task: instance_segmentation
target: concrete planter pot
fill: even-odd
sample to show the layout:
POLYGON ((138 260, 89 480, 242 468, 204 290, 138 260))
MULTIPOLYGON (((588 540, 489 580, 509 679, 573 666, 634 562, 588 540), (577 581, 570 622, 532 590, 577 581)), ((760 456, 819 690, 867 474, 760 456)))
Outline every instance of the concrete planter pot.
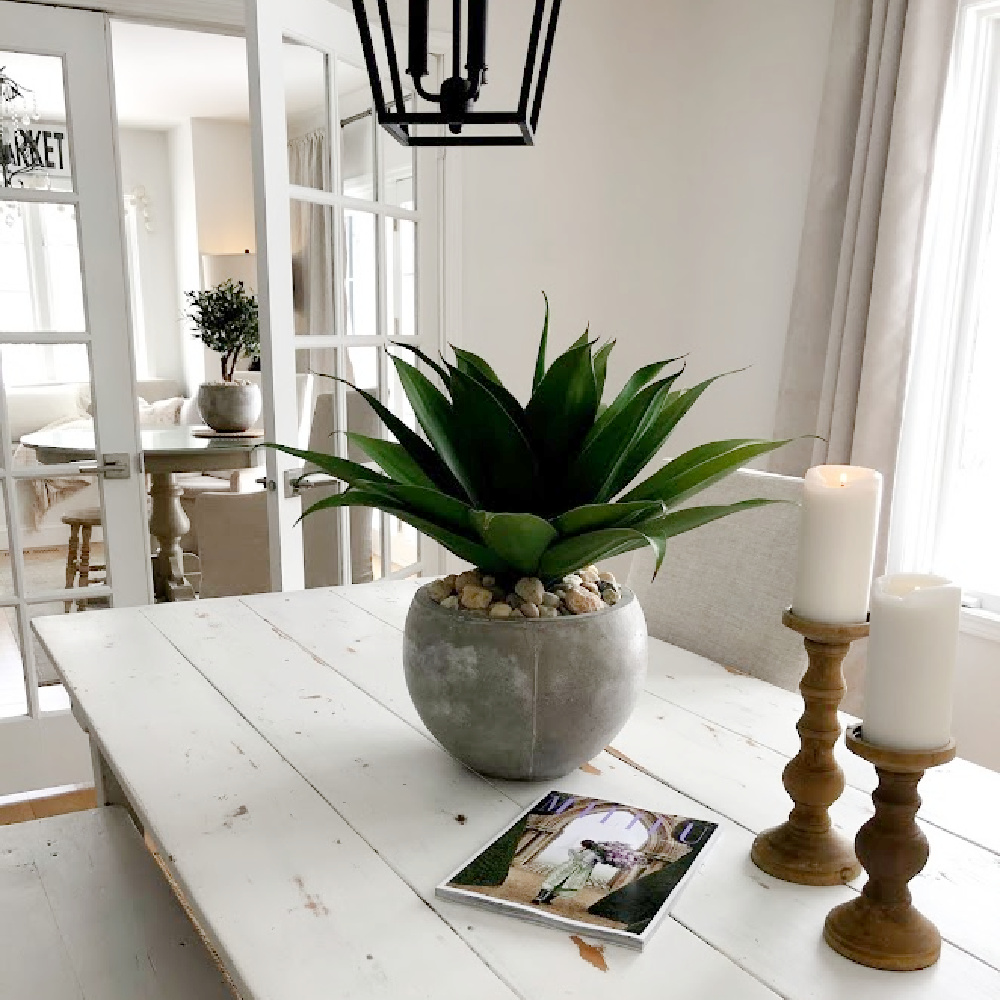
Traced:
POLYGON ((260 416, 262 404, 260 391, 258 385, 248 382, 219 382, 202 384, 199 388, 197 400, 202 419, 210 427, 217 432, 230 433, 244 432, 250 429, 260 416))
POLYGON ((508 779, 543 780, 565 775, 601 752, 627 722, 643 687, 647 665, 647 635, 644 615, 634 595, 626 589, 618 605, 590 614, 538 620, 492 620, 438 606, 422 589, 415 595, 406 619, 403 660, 408 691, 424 724, 450 753, 483 775, 508 779))

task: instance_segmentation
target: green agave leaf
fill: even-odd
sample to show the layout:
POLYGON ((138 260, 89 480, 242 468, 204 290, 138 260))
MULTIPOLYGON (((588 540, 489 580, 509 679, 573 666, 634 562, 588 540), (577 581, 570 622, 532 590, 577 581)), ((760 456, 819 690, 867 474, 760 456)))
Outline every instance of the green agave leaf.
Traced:
POLYGON ((593 361, 593 365, 597 390, 598 400, 602 400, 606 379, 607 365, 610 354, 616 343, 615 339, 605 344, 594 354, 593 361))
POLYGON ((481 357, 471 352, 450 345, 456 357, 457 367, 466 374, 473 376, 477 374, 482 376, 487 380, 498 386, 502 386, 502 382, 490 365, 481 357))
POLYGON ((545 360, 549 328, 549 301, 546 293, 542 292, 545 300, 545 316, 544 323, 537 354, 532 386, 532 394, 536 391, 541 383, 545 374, 546 369, 545 360))
POLYGON ((500 404, 514 423, 520 428, 523 434, 527 437, 528 431, 527 420, 524 409, 516 398, 503 385, 493 381, 479 369, 474 366, 463 367, 461 363, 457 366, 449 366, 451 374, 450 378, 453 383, 455 371, 459 371, 476 382, 500 404))
POLYGON ((487 545, 517 571, 529 576, 536 572, 540 558, 551 543, 558 537, 556 529, 546 520, 531 513, 493 513, 481 511, 472 511, 471 519, 480 536, 487 545))
POLYGON ((665 506, 659 501, 642 501, 634 503, 587 504, 573 509, 554 519, 552 523, 561 536, 570 536, 606 528, 627 527, 665 511, 665 506))
POLYGON ((391 478, 402 483, 437 489, 437 485, 414 460, 406 450, 398 443, 379 438, 374 438, 354 432, 347 432, 347 438, 351 443, 355 444, 391 478))
POLYGON ((381 473, 349 460, 321 452, 300 449, 266 441, 263 445, 289 454, 317 466, 321 470, 352 486, 357 484, 392 483, 391 479, 381 473))
POLYGON ((430 477, 443 490, 451 495, 462 495, 464 491, 461 485, 446 465, 430 445, 373 395, 338 376, 317 373, 327 378, 341 382, 358 392, 376 412, 385 426, 394 436, 411 457, 430 477))
POLYGON ((473 503, 477 502, 474 482, 463 460, 461 450, 455 438, 455 420, 451 403, 427 378, 414 367, 397 356, 392 359, 402 386, 417 419, 437 453, 473 503))
POLYGON ((687 390, 669 394, 659 414, 640 429, 597 498, 602 501, 609 500, 626 487, 648 464, 658 452, 672 431, 709 386, 719 379, 735 372, 727 372, 710 378, 687 390))
POLYGON ((579 447, 593 424, 599 402, 593 368, 590 344, 585 339, 569 349, 552 363, 526 407, 526 415, 532 440, 547 459, 563 463, 579 447))
POLYGON ((473 526, 471 519, 472 508, 463 502, 447 495, 436 489, 397 483, 379 483, 363 484, 360 489, 379 495, 416 515, 425 517, 439 525, 462 534, 470 533, 473 526))
POLYGON ((370 507, 381 510, 398 518, 439 543, 459 557, 489 572, 498 573, 509 571, 510 567, 496 553, 473 539, 449 529, 394 503, 381 493, 359 489, 351 489, 346 492, 325 498, 312 505, 303 513, 302 518, 324 509, 352 506, 370 507))
MULTIPOLYGON (((737 512, 778 502, 785 502, 763 498, 756 498, 725 505, 692 507, 659 515, 638 523, 634 528, 662 541, 665 550, 666 539, 702 526, 713 521, 737 512)), ((658 557, 654 571, 654 579, 660 568, 663 556, 658 557)))
MULTIPOLYGON (((589 443, 592 438, 603 432, 607 423, 614 419, 632 400, 640 391, 656 378, 665 367, 682 359, 672 358, 645 366, 633 374, 613 402, 602 410, 587 438, 585 445, 589 443)), ((683 371, 683 367, 672 378, 678 377, 683 371)))
POLYGON ((455 369, 452 376, 452 399, 453 439, 483 507, 487 505, 500 510, 530 510, 536 498, 539 479, 538 463, 527 438, 517 423, 489 389, 471 376, 455 369))
POLYGON ((541 558, 537 574, 544 579, 562 577, 586 565, 649 545, 652 549, 658 563, 662 560, 663 544, 656 535, 647 534, 639 528, 608 528, 577 535, 560 541, 550 547, 541 558))
POLYGON ((441 364, 431 358, 423 351, 414 345, 404 342, 398 341, 393 344, 394 347, 404 349, 409 351, 419 358, 433 370, 437 373, 446 387, 449 385, 449 377, 447 369, 441 364))
POLYGON ((731 439, 708 443, 691 449, 670 462, 632 490, 621 499, 631 501, 660 499, 672 507, 725 477, 747 462, 782 446, 791 440, 731 439))
POLYGON ((681 372, 677 372, 644 388, 595 435, 589 435, 571 467, 567 479, 571 495, 588 500, 593 498, 604 499, 602 488, 609 480, 645 421, 659 414, 673 383, 681 372))

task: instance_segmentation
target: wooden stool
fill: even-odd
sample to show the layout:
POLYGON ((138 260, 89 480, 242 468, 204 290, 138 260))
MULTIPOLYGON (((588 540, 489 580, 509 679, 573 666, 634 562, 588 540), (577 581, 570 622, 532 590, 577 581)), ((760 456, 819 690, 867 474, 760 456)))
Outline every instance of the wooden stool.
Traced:
MULTIPOLYGON (((93 576, 93 574, 103 574, 106 568, 104 564, 90 564, 90 551, 93 528, 101 526, 102 520, 100 508, 85 508, 73 513, 64 515, 61 520, 70 527, 66 569, 66 589, 85 588, 92 583, 100 584, 105 582, 105 575, 93 576)), ((84 599, 63 602, 66 614, 72 611, 75 603, 79 611, 89 603, 84 599)))

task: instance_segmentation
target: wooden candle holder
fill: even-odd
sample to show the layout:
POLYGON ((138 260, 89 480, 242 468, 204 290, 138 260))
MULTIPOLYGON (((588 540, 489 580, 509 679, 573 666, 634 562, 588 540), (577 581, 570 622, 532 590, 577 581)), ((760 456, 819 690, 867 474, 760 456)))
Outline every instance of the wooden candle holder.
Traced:
POLYGON ((801 741, 800 751, 783 770, 782 783, 795 804, 786 823, 759 834, 752 845, 751 858, 760 869, 785 881, 808 885, 839 885, 860 876, 861 868, 849 839, 835 832, 827 810, 839 798, 845 786, 844 774, 834 758, 833 748, 841 733, 838 709, 846 689, 841 665, 853 641, 868 636, 868 623, 831 624, 802 619, 789 609, 781 617, 784 625, 803 635, 809 663, 799 687, 806 707, 797 725, 801 741))
POLYGON ((837 906, 826 916, 824 938, 835 951, 862 965, 882 970, 907 971, 922 969, 934 964, 940 956, 941 938, 936 926, 913 907, 907 883, 923 869, 929 855, 928 841, 914 820, 921 801, 916 788, 925 770, 952 760, 956 753, 954 739, 945 747, 928 751, 893 750, 864 742, 860 724, 850 727, 845 740, 850 750, 875 765, 880 782, 872 795, 876 813, 858 832, 855 843, 857 854, 869 877, 859 898, 837 906))

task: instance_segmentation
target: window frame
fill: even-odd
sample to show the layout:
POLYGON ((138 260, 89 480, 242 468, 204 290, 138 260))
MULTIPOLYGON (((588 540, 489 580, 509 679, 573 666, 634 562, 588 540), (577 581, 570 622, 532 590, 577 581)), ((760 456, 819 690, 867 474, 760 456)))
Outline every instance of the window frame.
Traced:
MULTIPOLYGON (((911 356, 890 525, 888 571, 932 571, 939 558, 938 547, 947 515, 947 498, 960 445, 968 382, 976 336, 976 319, 983 282, 989 279, 983 272, 987 236, 986 211, 990 195, 1000 183, 1000 0, 964 0, 960 7, 948 84, 943 106, 923 240, 911 356)), ((962 631, 1000 641, 1000 581, 995 594, 968 590, 963 595, 962 631)))

